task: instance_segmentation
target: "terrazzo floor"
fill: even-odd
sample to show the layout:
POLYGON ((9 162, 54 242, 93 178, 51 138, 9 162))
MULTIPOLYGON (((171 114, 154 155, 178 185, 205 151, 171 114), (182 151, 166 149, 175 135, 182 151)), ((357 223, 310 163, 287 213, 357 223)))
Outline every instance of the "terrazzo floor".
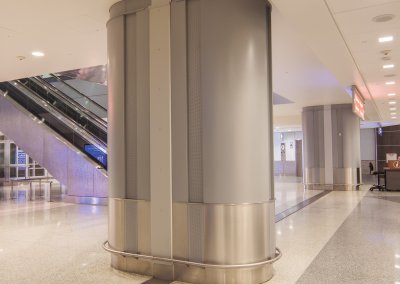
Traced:
MULTIPOLYGON (((267 283, 396 283, 400 282, 400 193, 384 192, 369 192, 365 185, 360 191, 335 191, 325 195, 276 224, 276 243, 283 253, 282 258, 274 265, 275 277, 267 283)), ((14 200, 12 201, 0 201, 0 283, 129 283, 136 284, 149 282, 149 277, 123 274, 112 270, 109 265, 110 257, 100 246, 107 237, 107 207, 100 206, 78 205, 54 202, 14 200)), ((301 184, 294 180, 276 179, 277 214, 311 197, 318 195, 321 191, 305 192, 301 184)))

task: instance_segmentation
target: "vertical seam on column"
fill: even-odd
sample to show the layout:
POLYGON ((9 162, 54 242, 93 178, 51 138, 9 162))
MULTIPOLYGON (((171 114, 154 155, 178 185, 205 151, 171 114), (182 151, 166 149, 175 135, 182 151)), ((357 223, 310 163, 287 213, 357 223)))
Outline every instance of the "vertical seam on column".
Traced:
POLYGON ((272 54, 272 31, 271 22, 272 24, 271 17, 272 9, 271 5, 268 1, 266 6, 267 22, 267 29, 268 33, 267 38, 267 57, 268 87, 269 92, 268 97, 268 106, 269 132, 269 144, 270 142, 269 149, 268 148, 269 154, 270 176, 270 183, 269 181, 270 189, 270 200, 275 200, 274 179, 274 153, 273 144, 274 146, 273 137, 273 110, 272 103, 273 105, 272 96, 272 54), (270 134, 272 131, 272 135, 270 134))

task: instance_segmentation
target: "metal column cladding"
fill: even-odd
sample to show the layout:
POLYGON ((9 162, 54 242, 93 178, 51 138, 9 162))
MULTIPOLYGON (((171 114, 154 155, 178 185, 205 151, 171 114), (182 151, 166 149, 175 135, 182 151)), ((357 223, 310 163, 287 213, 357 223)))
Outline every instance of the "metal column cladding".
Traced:
POLYGON ((306 107, 303 110, 304 154, 304 182, 309 188, 336 189, 351 189, 357 186, 357 168, 361 167, 360 152, 360 119, 353 113, 351 104, 339 104, 337 105, 316 106, 306 107))
POLYGON ((112 137, 109 143, 111 173, 110 178, 111 196, 109 249, 114 255, 112 265, 117 269, 150 275, 167 280, 178 280, 193 283, 263 283, 272 277, 272 263, 276 257, 274 220, 271 59, 270 17, 271 9, 265 0, 207 0, 165 1, 125 0, 114 5, 110 11, 112 18, 108 24, 110 73, 110 103, 112 112, 109 117, 112 137), (165 52, 168 39, 170 44, 170 55, 165 52), (136 259, 127 256, 144 255, 136 259), (170 245, 173 255, 168 256, 170 245), (145 162, 149 155, 150 165, 145 162), (170 91, 166 81, 169 77, 170 91), (159 11, 162 17, 155 17, 159 11), (170 140, 163 142, 170 134, 170 140), (170 109, 170 122, 167 116, 170 109))

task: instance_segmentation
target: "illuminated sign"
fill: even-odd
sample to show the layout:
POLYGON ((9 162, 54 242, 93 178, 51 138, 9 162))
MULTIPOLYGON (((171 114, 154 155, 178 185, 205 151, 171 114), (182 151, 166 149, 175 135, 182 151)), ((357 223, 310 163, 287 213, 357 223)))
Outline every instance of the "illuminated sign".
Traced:
POLYGON ((90 144, 85 144, 84 147, 85 152, 97 160, 106 168, 107 168, 107 154, 103 152, 95 146, 90 144))
POLYGON ((362 96, 356 86, 354 86, 352 87, 353 99, 353 104, 352 106, 353 112, 363 120, 365 120, 365 105, 364 100, 362 96))

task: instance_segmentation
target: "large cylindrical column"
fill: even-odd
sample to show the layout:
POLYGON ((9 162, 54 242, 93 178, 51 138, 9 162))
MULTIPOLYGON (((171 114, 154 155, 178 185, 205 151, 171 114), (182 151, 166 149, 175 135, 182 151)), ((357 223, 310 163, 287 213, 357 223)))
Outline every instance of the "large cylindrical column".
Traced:
POLYGON ((159 278, 197 283, 263 283, 272 277, 272 263, 253 265, 275 257, 272 120, 271 54, 270 37, 270 9, 265 0, 217 0, 155 1, 126 0, 116 4, 110 9, 111 19, 108 24, 109 58, 109 147, 110 213, 109 245, 117 250, 206 264, 205 268, 200 266, 166 261, 157 262, 114 256, 111 264, 118 269, 155 276, 159 278), (212 265, 248 265, 248 267, 218 268, 212 265))
POLYGON ((360 154, 360 119, 353 113, 351 104, 341 104, 337 105, 304 107, 302 116, 303 120, 304 144, 304 183, 308 188, 325 189, 352 189, 359 185, 360 181, 360 177, 359 170, 361 165, 360 154))

